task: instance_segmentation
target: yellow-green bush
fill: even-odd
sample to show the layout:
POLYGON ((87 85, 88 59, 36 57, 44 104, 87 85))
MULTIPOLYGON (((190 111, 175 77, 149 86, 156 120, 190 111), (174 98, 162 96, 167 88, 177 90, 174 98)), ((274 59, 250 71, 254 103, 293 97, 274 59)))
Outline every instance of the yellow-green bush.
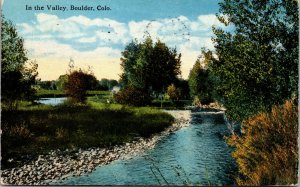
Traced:
POLYGON ((271 113, 262 112, 244 121, 242 129, 242 136, 232 136, 227 139, 229 144, 236 148, 232 155, 236 160, 238 165, 240 174, 236 181, 238 185, 260 185, 297 184, 298 152, 297 146, 298 128, 298 113, 296 101, 287 100, 283 106, 273 106, 271 113))
POLYGON ((32 134, 28 128, 23 122, 22 124, 11 127, 11 131, 10 132, 12 135, 21 139, 30 139, 32 136, 32 134))

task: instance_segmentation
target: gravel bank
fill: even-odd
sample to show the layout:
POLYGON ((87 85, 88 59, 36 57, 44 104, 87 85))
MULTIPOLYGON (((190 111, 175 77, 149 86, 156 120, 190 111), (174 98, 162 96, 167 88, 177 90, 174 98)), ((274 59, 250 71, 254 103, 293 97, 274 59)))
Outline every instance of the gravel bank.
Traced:
POLYGON ((57 180, 62 180, 70 176, 79 176, 93 171, 98 166, 109 164, 111 162, 118 159, 129 159, 143 152, 148 149, 152 149, 160 139, 181 128, 189 125, 191 112, 188 110, 169 110, 165 111, 175 117, 175 123, 164 131, 160 133, 156 134, 149 138, 140 138, 133 142, 118 146, 115 146, 111 148, 90 148, 86 150, 79 149, 77 150, 57 150, 49 152, 47 155, 40 155, 37 160, 18 168, 14 168, 1 171, 1 184, 6 185, 46 185, 57 180))

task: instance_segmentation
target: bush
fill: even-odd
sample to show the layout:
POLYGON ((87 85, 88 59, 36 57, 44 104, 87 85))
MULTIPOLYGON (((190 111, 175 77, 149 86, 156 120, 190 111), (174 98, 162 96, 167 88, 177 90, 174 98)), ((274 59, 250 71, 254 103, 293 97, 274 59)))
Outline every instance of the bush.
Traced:
POLYGON ((227 139, 229 144, 236 148, 232 155, 236 159, 239 169, 240 175, 237 179, 237 185, 278 185, 297 184, 298 153, 297 148, 298 126, 298 117, 297 104, 293 103, 293 101, 287 100, 283 106, 273 106, 271 113, 262 112, 248 119, 243 123, 242 132, 243 133, 241 137, 233 136, 227 139))
POLYGON ((150 104, 152 99, 151 98, 149 93, 140 89, 131 86, 121 91, 114 95, 114 98, 117 103, 124 104, 132 106, 144 106, 150 104))
POLYGON ((75 102, 79 102, 84 103, 86 99, 86 93, 88 89, 90 89, 94 88, 97 83, 97 81, 94 75, 86 73, 80 70, 78 72, 77 70, 72 72, 68 75, 68 81, 69 82, 65 83, 65 91, 68 96, 71 100, 75 102))
POLYGON ((173 84, 172 83, 169 87, 168 85, 167 92, 168 95, 172 101, 178 101, 180 99, 181 95, 181 90, 179 88, 175 88, 177 87, 173 84))

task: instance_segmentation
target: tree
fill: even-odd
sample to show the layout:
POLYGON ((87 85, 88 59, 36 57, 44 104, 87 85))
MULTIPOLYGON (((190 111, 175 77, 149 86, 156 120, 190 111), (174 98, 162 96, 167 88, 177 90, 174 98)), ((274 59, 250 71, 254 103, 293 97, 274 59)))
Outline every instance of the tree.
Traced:
POLYGON ((5 103, 10 110, 17 108, 18 101, 23 99, 30 100, 34 100, 34 90, 32 87, 38 74, 37 71, 37 63, 34 61, 29 61, 26 55, 26 51, 24 47, 24 43, 23 38, 20 37, 15 27, 12 22, 8 21, 2 16, 1 38, 2 40, 1 63, 1 101, 5 103))
POLYGON ((202 56, 199 57, 190 72, 188 80, 191 96, 195 98, 199 99, 202 104, 207 104, 213 101, 212 97, 213 91, 213 83, 212 76, 208 68, 208 66, 211 62, 212 56, 212 52, 210 51, 206 51, 203 48, 202 52, 202 56), (200 60, 203 59, 202 61, 200 60))
POLYGON ((173 102, 176 101, 178 101, 180 99, 181 95, 181 90, 179 88, 175 88, 177 87, 173 84, 172 83, 169 87, 168 85, 167 92, 167 93, 170 98, 173 102))
POLYGON ((118 85, 118 81, 117 80, 109 79, 111 80, 104 78, 102 78, 99 83, 101 91, 102 90, 111 90, 114 86, 118 85))
POLYGON ((92 74, 94 73, 86 73, 86 79, 85 77, 87 84, 87 89, 92 90, 97 90, 98 86, 98 81, 94 75, 92 74))
POLYGON ((52 80, 53 81, 44 81, 38 80, 36 84, 41 88, 49 90, 55 90, 57 89, 56 85, 57 85, 56 81, 52 80))
POLYGON ((147 72, 148 77, 150 86, 152 87, 152 90, 158 93, 163 93, 165 88, 171 84, 177 82, 178 82, 178 77, 181 73, 180 68, 181 63, 180 58, 181 58, 181 54, 177 54, 177 53, 176 49, 171 49, 169 48, 159 40, 154 44, 154 47, 151 55, 150 62, 148 62, 148 70, 151 72, 147 72))
POLYGON ((171 49, 159 40, 154 44, 152 40, 149 36, 143 43, 139 43, 135 40, 126 46, 124 51, 122 52, 121 65, 123 71, 121 77, 121 84, 125 87, 132 86, 138 88, 147 92, 164 93, 168 85, 177 81, 180 74, 181 55, 176 53, 178 52, 174 49, 171 49))
POLYGON ((94 76, 94 75, 88 73, 81 70, 72 70, 68 76, 68 81, 65 85, 65 91, 68 96, 71 100, 75 102, 79 102, 84 103, 86 99, 86 91, 96 86, 97 82, 98 82, 94 76))
POLYGON ((127 45, 122 53, 121 62, 122 73, 120 76, 120 82, 123 87, 126 87, 131 84, 132 80, 130 80, 131 78, 131 73, 133 72, 133 68, 136 63, 137 60, 140 52, 140 45, 136 40, 134 41, 133 41, 127 45))
POLYGON ((56 86, 57 90, 61 90, 61 91, 65 90, 65 86, 68 81, 68 75, 66 74, 62 75, 60 75, 56 82, 56 86))
POLYGON ((190 99, 190 90, 188 80, 180 79, 178 79, 178 80, 175 84, 178 89, 180 89, 181 94, 179 95, 181 96, 180 99, 190 99))
POLYGON ((256 0, 226 0, 220 4, 220 15, 218 15, 219 20, 227 26, 232 25, 234 29, 230 31, 225 31, 219 28, 214 28, 215 38, 214 38, 216 53, 218 58, 214 59, 211 68, 216 78, 217 83, 214 87, 221 96, 227 110, 226 114, 231 120, 241 121, 255 114, 260 111, 270 111, 273 104, 282 104, 286 99, 297 96, 298 66, 298 4, 296 0, 284 1, 286 0, 268 0, 264 1, 256 0))

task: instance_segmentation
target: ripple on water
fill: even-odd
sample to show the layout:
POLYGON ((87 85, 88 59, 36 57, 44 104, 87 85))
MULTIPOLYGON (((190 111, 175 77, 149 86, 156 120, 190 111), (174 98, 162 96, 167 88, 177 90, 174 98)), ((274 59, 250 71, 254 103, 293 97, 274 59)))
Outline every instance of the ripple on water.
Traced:
MULTIPOLYGON (((71 177, 64 181, 60 181, 60 184, 103 185, 149 185, 166 184, 165 179, 169 184, 182 185, 187 183, 198 184, 228 185, 233 184, 233 175, 236 169, 234 161, 230 156, 231 151, 224 141, 223 134, 229 133, 225 124, 220 122, 220 116, 224 113, 204 113, 198 112, 190 114, 191 120, 190 124, 187 128, 183 128, 168 136, 159 142, 154 149, 146 151, 145 154, 141 155, 129 160, 117 160, 108 165, 99 167, 93 172, 86 176, 71 177)), ((178 115, 185 115, 183 112, 178 115)))

